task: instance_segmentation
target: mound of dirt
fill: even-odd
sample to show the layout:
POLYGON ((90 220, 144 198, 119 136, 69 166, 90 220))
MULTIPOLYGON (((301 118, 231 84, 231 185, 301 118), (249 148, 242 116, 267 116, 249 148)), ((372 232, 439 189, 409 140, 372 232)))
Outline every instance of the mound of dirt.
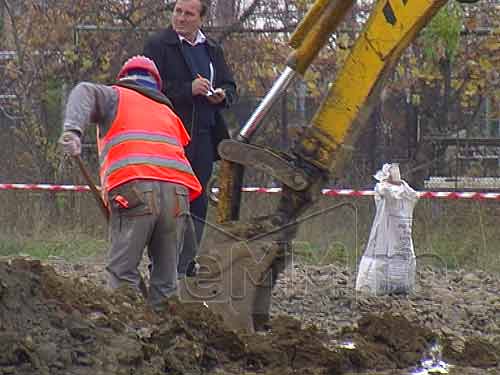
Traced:
MULTIPOLYGON (((59 276, 51 267, 32 260, 16 259, 0 263, 0 374, 102 375, 107 374, 239 374, 243 373, 290 374, 332 374, 357 373, 373 370, 401 369, 417 365, 436 338, 430 330, 411 323, 402 316, 366 314, 358 322, 358 328, 341 337, 335 337, 312 326, 303 326, 300 321, 287 316, 276 316, 271 322, 269 332, 249 335, 228 330, 219 318, 201 304, 184 304, 176 299, 167 300, 162 314, 152 313, 140 298, 126 289, 110 292, 82 279, 59 276), (347 341, 353 342, 351 346, 340 344, 347 341)), ((458 361, 481 360, 480 366, 492 366, 497 358, 493 347, 489 348, 477 341, 464 346, 464 350, 454 350, 451 344, 447 353, 458 361)))

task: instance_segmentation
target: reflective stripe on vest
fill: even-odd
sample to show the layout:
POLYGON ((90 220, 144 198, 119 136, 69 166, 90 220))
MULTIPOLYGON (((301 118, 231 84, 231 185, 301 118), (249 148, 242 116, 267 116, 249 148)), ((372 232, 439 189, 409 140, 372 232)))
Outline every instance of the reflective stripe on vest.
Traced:
POLYGON ((99 158, 102 165, 107 157, 109 151, 112 147, 124 142, 129 141, 146 141, 166 144, 181 147, 179 143, 175 138, 168 136, 159 134, 143 132, 125 132, 127 133, 120 134, 110 139, 102 150, 99 158))
POLYGON ((170 108, 147 97, 133 90, 117 86, 113 86, 119 93, 118 105, 115 118, 104 136, 98 138, 98 143, 100 167, 100 175, 104 196, 115 187, 135 179, 145 179, 163 181, 179 184, 188 188, 190 199, 194 199, 200 195, 202 188, 188 161, 183 148, 189 140, 189 136, 179 118, 170 108))
POLYGON ((155 157, 147 155, 130 155, 130 156, 116 161, 109 165, 104 176, 103 177, 104 185, 106 185, 109 175, 122 168, 133 165, 151 165, 173 169, 195 176, 192 169, 189 164, 182 161, 168 158, 164 157, 155 157))

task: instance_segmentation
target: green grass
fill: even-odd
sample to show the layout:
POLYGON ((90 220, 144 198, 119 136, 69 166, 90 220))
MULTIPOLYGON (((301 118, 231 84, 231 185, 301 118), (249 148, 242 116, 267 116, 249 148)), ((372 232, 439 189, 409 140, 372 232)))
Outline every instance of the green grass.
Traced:
MULTIPOLYGON (((414 237, 414 244, 418 262, 422 265, 432 265, 450 270, 460 268, 481 270, 500 273, 500 250, 493 241, 484 249, 482 242, 474 238, 466 238, 457 234, 453 236, 434 235, 423 238, 418 235, 414 237)), ((70 261, 75 261, 97 257, 101 258, 105 256, 109 245, 106 240, 80 233, 59 233, 45 238, 8 236, 0 237, 0 257, 28 256, 35 259, 44 260, 55 257, 70 261)), ((363 246, 357 252, 340 242, 331 242, 326 246, 320 246, 306 240, 297 240, 293 242, 294 257, 305 264, 321 266, 333 263, 341 264, 354 269, 365 248, 363 246)))
POLYGON ((37 259, 44 260, 50 257, 56 257, 71 261, 75 261, 81 259, 104 255, 107 250, 107 244, 105 240, 99 240, 84 234, 76 233, 70 233, 68 234, 58 234, 53 236, 49 239, 35 238, 15 238, 17 237, 4 238, 0 237, 0 257, 27 256, 37 259))
MULTIPOLYGON (((495 201, 421 200, 415 208, 413 220, 413 241, 418 264, 447 268, 449 270, 460 268, 500 273, 500 232, 497 227, 500 220, 500 205, 495 201)), ((65 219, 42 212, 35 212, 29 208, 37 207, 38 201, 21 201, 11 197, 3 202, 10 208, 0 212, 0 257, 25 255, 38 259, 57 257, 72 261, 95 257, 102 259, 106 255, 109 245, 106 240, 106 231, 99 213, 92 205, 80 204, 74 214, 65 219), (91 206, 92 212, 84 211, 91 206)), ((360 199, 355 207, 346 207, 331 210, 302 223, 293 244, 296 259, 311 265, 341 264, 354 269, 365 249, 376 208, 371 199, 360 199)), ((270 211, 273 202, 269 199, 255 201, 246 207, 248 216, 254 217, 270 211)), ((324 198, 321 203, 311 211, 324 209, 338 204, 337 200, 324 198)), ((208 221, 215 222, 213 207, 208 221)))
POLYGON ((322 266, 334 263, 341 264, 350 267, 355 267, 358 259, 356 252, 350 250, 345 244, 338 242, 332 242, 325 248, 311 244, 310 242, 304 241, 294 241, 293 247, 295 256, 306 264, 322 266))

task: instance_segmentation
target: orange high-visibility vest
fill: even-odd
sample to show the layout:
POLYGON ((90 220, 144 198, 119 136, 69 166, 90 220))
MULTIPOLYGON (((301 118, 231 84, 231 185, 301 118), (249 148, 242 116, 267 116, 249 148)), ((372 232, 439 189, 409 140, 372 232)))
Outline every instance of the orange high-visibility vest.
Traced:
POLYGON ((183 185, 188 188, 191 201, 201 194, 202 188, 185 155, 184 148, 189 142, 190 138, 181 121, 175 113, 166 105, 155 101, 133 90, 117 86, 113 86, 119 93, 117 112, 114 120, 105 136, 98 140, 100 164, 100 180, 106 196, 113 188, 135 179, 146 179, 166 181, 183 185))

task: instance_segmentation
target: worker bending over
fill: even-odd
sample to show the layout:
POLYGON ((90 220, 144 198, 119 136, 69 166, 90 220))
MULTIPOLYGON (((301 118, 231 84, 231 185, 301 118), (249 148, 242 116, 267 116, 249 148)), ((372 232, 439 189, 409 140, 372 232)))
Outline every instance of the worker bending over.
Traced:
POLYGON ((96 123, 102 193, 110 212, 109 230, 111 243, 106 268, 109 286, 114 289, 126 284, 139 291, 141 278, 138 268, 143 255, 144 247, 148 247, 152 264, 148 294, 149 301, 154 308, 159 308, 163 299, 175 293, 177 288, 177 265, 186 226, 189 222, 189 202, 200 195, 202 188, 185 155, 184 148, 190 140, 182 122, 172 110, 170 102, 162 92, 162 79, 153 61, 143 56, 134 56, 125 63, 118 74, 117 83, 111 86, 81 82, 70 93, 66 108, 62 134, 59 140, 65 153, 74 156, 81 155, 81 139, 88 123, 96 123))

